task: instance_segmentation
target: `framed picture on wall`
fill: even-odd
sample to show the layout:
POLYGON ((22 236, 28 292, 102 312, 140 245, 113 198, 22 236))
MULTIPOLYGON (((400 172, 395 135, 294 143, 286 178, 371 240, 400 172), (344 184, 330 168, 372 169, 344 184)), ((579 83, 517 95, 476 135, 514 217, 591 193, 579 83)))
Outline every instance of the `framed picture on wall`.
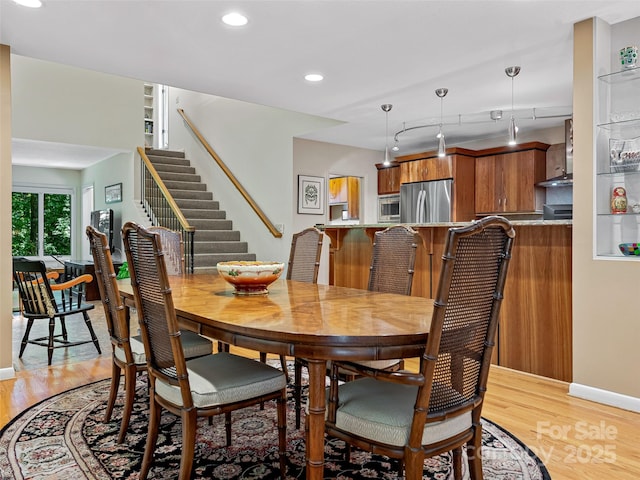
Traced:
POLYGON ((105 187, 105 203, 109 204, 113 203, 117 203, 122 201, 122 183, 118 183, 105 187))
POLYGON ((312 214, 323 215, 325 199, 324 177, 298 175, 298 213, 303 214, 312 214))

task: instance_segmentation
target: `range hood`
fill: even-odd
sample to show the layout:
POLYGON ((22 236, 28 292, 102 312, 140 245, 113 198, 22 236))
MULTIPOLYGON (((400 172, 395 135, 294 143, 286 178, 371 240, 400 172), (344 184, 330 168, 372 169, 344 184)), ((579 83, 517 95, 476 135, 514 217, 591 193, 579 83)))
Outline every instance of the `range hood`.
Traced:
POLYGON ((556 187, 565 187, 573 185, 573 175, 572 171, 573 157, 573 123, 572 119, 567 119, 565 122, 565 139, 563 161, 562 160, 563 166, 557 167, 561 172, 560 176, 555 176, 535 185, 541 187, 551 188, 556 187))
POLYGON ((573 173, 563 173, 565 174, 555 177, 551 178, 537 184, 537 186, 549 188, 556 187, 564 187, 573 185, 573 173))

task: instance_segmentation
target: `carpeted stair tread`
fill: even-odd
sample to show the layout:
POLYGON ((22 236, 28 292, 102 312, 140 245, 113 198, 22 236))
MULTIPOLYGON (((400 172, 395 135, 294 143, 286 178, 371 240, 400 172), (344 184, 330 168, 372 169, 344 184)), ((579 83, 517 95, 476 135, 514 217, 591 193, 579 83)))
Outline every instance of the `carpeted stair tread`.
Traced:
POLYGON ((181 158, 185 158, 185 152, 166 149, 155 149, 151 148, 145 150, 147 156, 161 156, 164 158, 168 157, 181 158))
POLYGON ((184 190, 203 191, 207 191, 207 185, 199 182, 181 181, 168 180, 170 181, 164 181, 165 185, 170 191, 174 190, 184 190))
MULTIPOLYGON (((196 244, 200 242, 211 242, 240 241, 241 236, 239 231, 233 230, 196 230, 194 237, 194 243, 196 244)), ((199 248, 195 247, 195 252, 197 252, 199 248)))
POLYGON ((188 190, 174 189, 170 189, 171 194, 175 200, 180 199, 187 199, 208 200, 212 200, 213 196, 212 192, 208 191, 188 190))
POLYGON ((199 210, 219 210, 220 205, 218 201, 212 200, 191 199, 183 198, 176 198, 174 195, 174 199, 183 212, 188 209, 199 210))
POLYGON ((256 261, 256 254, 250 253, 234 252, 236 253, 197 254, 194 255, 194 267, 200 267, 215 266, 218 262, 233 261, 256 261))
POLYGON ((190 160, 184 158, 174 157, 170 157, 152 156, 146 155, 154 166, 159 164, 166 165, 177 165, 190 166, 191 164, 190 160))
POLYGON ((239 252, 248 253, 248 246, 247 242, 237 241, 210 241, 208 242, 194 242, 195 250, 199 254, 222 253, 230 253, 239 252))
POLYGON ((196 174, 196 169, 188 165, 161 164, 154 163, 154 167, 159 174, 168 173, 189 173, 196 174))
POLYGON ((166 183, 169 181, 192 182, 197 184, 201 184, 201 176, 194 173, 186 173, 172 172, 158 171, 159 176, 166 183))
POLYGON ((206 218, 215 219, 226 219, 226 212, 222 210, 216 209, 204 209, 206 208, 198 209, 188 209, 182 208, 183 215, 188 219, 206 218))
MULTIPOLYGON (((198 219, 226 219, 226 212, 221 210, 213 209, 181 209, 184 216, 187 220, 198 219)), ((161 224, 166 224, 168 219, 161 216, 156 217, 161 224)))

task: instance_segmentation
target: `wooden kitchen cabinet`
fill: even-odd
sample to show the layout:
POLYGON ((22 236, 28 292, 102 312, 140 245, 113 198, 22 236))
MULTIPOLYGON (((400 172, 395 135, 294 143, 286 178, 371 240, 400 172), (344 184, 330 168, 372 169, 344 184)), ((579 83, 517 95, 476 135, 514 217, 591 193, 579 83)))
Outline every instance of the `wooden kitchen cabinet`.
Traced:
POLYGON ((476 158, 475 175, 476 179, 475 198, 476 214, 481 215, 496 213, 529 213, 542 211, 546 191, 541 187, 536 187, 537 183, 546 179, 546 151, 549 146, 538 142, 519 145, 517 152, 508 147, 486 150, 476 158))
POLYGON ((439 157, 421 159, 408 162, 401 163, 400 170, 400 183, 409 183, 436 180, 446 178, 452 178, 452 167, 451 156, 441 158, 439 157))
POLYGON ((386 167, 381 164, 377 164, 378 173, 377 177, 378 183, 378 195, 383 195, 399 193, 400 189, 400 165, 391 163, 393 165, 386 167))
POLYGON ((447 149, 447 156, 443 157, 438 157, 436 151, 425 152, 397 157, 396 160, 400 165, 400 184, 443 179, 450 178, 456 178, 455 171, 460 160, 469 157, 475 157, 476 152, 471 150, 456 147, 447 149))
POLYGON ((347 203, 348 199, 347 198, 347 177, 336 177, 329 179, 329 196, 328 201, 329 205, 340 204, 347 203))
POLYGON ((330 206, 335 205, 347 205, 348 220, 358 219, 360 215, 360 179, 357 177, 334 177, 329 179, 329 197, 328 202, 330 206))

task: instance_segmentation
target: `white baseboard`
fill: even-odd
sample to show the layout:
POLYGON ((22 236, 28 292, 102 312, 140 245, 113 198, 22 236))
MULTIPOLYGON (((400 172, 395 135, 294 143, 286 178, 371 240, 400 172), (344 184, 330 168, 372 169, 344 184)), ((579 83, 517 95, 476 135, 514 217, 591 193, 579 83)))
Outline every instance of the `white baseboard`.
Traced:
POLYGON ((569 387, 569 395, 604 404, 640 413, 640 398, 633 397, 609 391, 575 383, 571 383, 569 387))
POLYGON ((10 368, 0 368, 0 380, 5 380, 13 378, 15 378, 15 371, 13 367, 8 367, 10 368))

